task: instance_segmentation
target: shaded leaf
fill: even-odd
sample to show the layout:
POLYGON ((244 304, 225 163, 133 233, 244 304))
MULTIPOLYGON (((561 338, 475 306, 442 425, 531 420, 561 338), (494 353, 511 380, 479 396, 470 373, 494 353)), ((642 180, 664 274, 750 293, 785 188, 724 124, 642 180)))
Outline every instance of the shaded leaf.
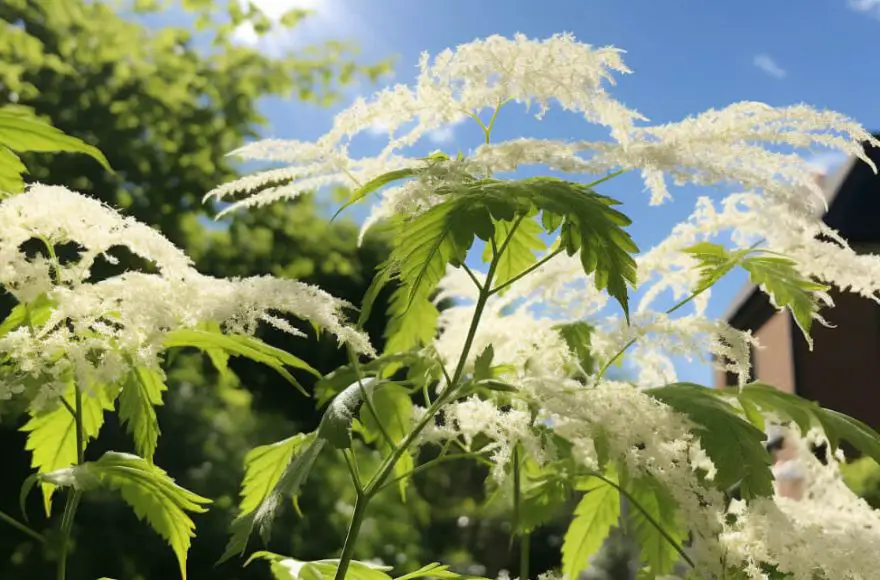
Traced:
POLYGON ((317 377, 321 377, 320 373, 301 359, 281 349, 271 346, 255 337, 243 335, 227 335, 218 331, 189 329, 181 329, 170 332, 166 335, 163 343, 166 348, 183 347, 193 347, 208 352, 219 349, 228 353, 233 356, 241 356, 266 365, 274 370, 283 377, 307 397, 308 394, 298 381, 286 370, 285 366, 303 370, 317 377))
POLYGON ((553 329, 557 330, 565 341, 570 351, 576 355, 579 364, 586 373, 592 373, 594 366, 594 361, 591 348, 591 336, 593 328, 590 324, 580 321, 556 325, 553 329))
MULTIPOLYGON (((413 415, 413 405, 407 390, 399 385, 391 383, 387 383, 375 388, 370 396, 372 405, 379 417, 374 417, 369 406, 365 404, 361 406, 360 415, 364 438, 369 443, 378 443, 378 447, 387 458, 394 450, 384 438, 381 428, 388 435, 395 445, 399 444, 411 430, 413 415)), ((413 468, 414 460, 409 452, 404 452, 393 468, 395 476, 400 477, 410 472, 413 468)), ((408 481, 406 477, 398 482, 401 497, 405 500, 405 492, 408 481)))
POLYGON ((765 437, 764 433, 738 415, 735 409, 723 400, 717 391, 689 383, 678 383, 645 391, 650 395, 688 417, 695 425, 694 433, 700 438, 700 444, 712 460, 717 470, 713 483, 721 489, 726 489, 740 482, 743 499, 770 496, 773 492, 773 478, 769 468, 770 457, 763 444, 765 437))
POLYGON ((651 521, 653 518, 680 548, 686 537, 678 518, 678 508, 674 499, 664 487, 653 477, 644 476, 628 482, 626 489, 642 509, 633 506, 629 511, 630 517, 634 524, 635 537, 640 549, 642 561, 649 565, 653 574, 659 576, 670 573, 680 558, 679 552, 651 521))

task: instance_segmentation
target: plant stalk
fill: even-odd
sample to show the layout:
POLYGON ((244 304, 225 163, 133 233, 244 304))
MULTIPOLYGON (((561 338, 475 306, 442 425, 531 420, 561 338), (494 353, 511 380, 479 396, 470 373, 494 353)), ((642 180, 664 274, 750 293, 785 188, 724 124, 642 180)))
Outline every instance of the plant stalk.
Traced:
MULTIPOLYGON (((66 567, 69 545, 75 516, 81 497, 81 492, 73 488, 68 494, 62 519, 60 552, 56 576, 57 580, 66 580, 66 567)), ((78 385, 74 385, 75 393, 75 421, 77 456, 77 465, 81 465, 84 461, 84 442, 82 418, 82 393, 78 385)))
POLYGON ((41 543, 45 543, 45 537, 21 522, 11 516, 0 510, 0 521, 4 522, 35 540, 41 543))
POLYGON ((354 549, 356 542, 366 511, 369 500, 367 496, 359 494, 355 501, 354 511, 351 519, 337 570, 335 576, 335 580, 344 580, 349 566, 354 554, 354 549))
POLYGON ((458 363, 450 383, 430 406, 424 416, 384 462, 368 484, 364 487, 363 494, 357 499, 354 513, 352 517, 340 560, 335 576, 335 580, 344 580, 353 555, 354 546, 369 502, 383 487, 398 461, 433 419, 442 406, 446 404, 456 391, 464 370, 468 356, 473 345, 480 319, 490 296, 490 289, 497 262, 497 257, 507 244, 505 243, 496 255, 487 273, 486 282, 479 294, 470 326, 458 363))

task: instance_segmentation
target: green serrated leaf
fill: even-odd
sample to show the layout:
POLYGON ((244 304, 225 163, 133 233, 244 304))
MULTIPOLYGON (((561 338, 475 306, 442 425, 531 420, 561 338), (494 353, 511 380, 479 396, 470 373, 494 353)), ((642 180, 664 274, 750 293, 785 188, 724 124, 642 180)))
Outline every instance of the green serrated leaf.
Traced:
POLYGON ((832 448, 837 450, 841 440, 847 441, 862 453, 871 457, 880 465, 880 434, 864 423, 841 413, 821 407, 816 403, 782 391, 768 385, 757 382, 745 386, 737 393, 738 399, 762 410, 773 413, 796 423, 803 433, 815 426, 821 426, 832 448))
POLYGON ((749 250, 740 250, 730 253, 723 245, 707 242, 701 242, 682 250, 695 258, 699 262, 698 267, 702 275, 698 283, 698 290, 708 289, 729 272, 748 254, 749 250))
MULTIPOLYGON (((77 448, 76 423, 73 414, 62 404, 47 412, 32 413, 31 419, 20 429, 28 434, 25 449, 33 453, 31 466, 43 474, 71 466, 77 462, 77 448)), ((96 386, 93 393, 83 392, 81 398, 82 426, 84 447, 97 436, 104 421, 104 411, 113 409, 113 401, 108 398, 102 386, 96 386)), ((51 513, 51 500, 55 487, 52 483, 45 482, 40 484, 43 492, 44 508, 48 518, 51 513)), ((64 399, 73 410, 76 406, 76 396, 74 387, 70 385, 64 399)))
POLYGON ((321 374, 307 363, 295 356, 281 349, 271 346, 255 337, 235 334, 231 335, 224 334, 218 331, 197 329, 179 329, 171 332, 166 335, 163 343, 166 348, 183 347, 193 347, 206 352, 219 349, 224 351, 233 356, 241 356, 266 365, 274 370, 307 397, 308 394, 299 382, 287 371, 286 366, 303 370, 319 378, 321 374))
POLYGON ((11 111, 5 108, 0 108, 0 145, 16 152, 70 152, 86 154, 96 160, 108 171, 112 170, 105 156, 96 148, 74 137, 67 135, 34 116, 25 114, 20 110, 11 111))
POLYGON ((0 337, 18 328, 25 326, 31 326, 38 328, 45 324, 49 318, 55 305, 44 293, 28 304, 18 304, 14 306, 7 317, 0 325, 0 337))
POLYGON ((742 262, 743 268, 749 272, 751 282, 760 287, 770 296, 774 305, 779 308, 788 308, 811 349, 812 340, 809 334, 813 319, 820 309, 820 303, 817 293, 827 291, 830 287, 812 281, 802 276, 796 269, 796 262, 780 256, 761 255, 747 257, 742 262))
POLYGON ((565 341, 570 351, 577 357, 578 363, 584 371, 588 374, 592 373, 595 362, 592 355, 591 344, 591 338, 593 327, 589 324, 578 320, 577 322, 567 323, 554 326, 554 328, 562 337, 565 341))
POLYGON ((597 478, 590 478, 579 488, 587 492, 581 500, 575 510, 575 517, 569 526, 564 538, 562 550, 562 572, 569 578, 578 578, 581 572, 588 567, 589 560, 601 547, 613 528, 617 526, 620 518, 620 499, 618 490, 607 482, 597 478))
POLYGON ((832 447, 838 449, 840 440, 844 440, 848 442, 861 452, 871 457, 880 465, 880 434, 864 423, 858 420, 838 412, 820 407, 816 412, 819 421, 832 447))
POLYGON ((488 224, 491 230, 491 216, 484 208, 464 202, 459 198, 450 198, 410 220, 401 228, 394 245, 390 259, 398 270, 398 275, 406 293, 406 309, 417 299, 427 300, 445 273, 448 264, 459 264, 463 262, 477 232, 488 224))
MULTIPOLYGON (((495 221, 493 237, 496 247, 500 247, 510 237, 506 247, 496 265, 494 278, 496 286, 501 286, 533 265, 537 260, 536 252, 542 252, 546 250, 546 245, 540 236, 543 232, 542 227, 534 219, 526 217, 519 222, 517 228, 513 230, 514 221, 495 221)), ((494 258, 492 244, 487 244, 483 253, 483 261, 489 263, 494 258)))
POLYGON ((532 459, 527 457, 522 463, 520 475, 521 492, 518 515, 517 531, 521 533, 530 533, 536 529, 559 516, 561 511, 568 503, 572 492, 570 483, 562 469, 554 462, 542 467, 532 459))
MULTIPOLYGON (((794 421, 803 433, 807 433, 814 423, 814 414, 817 407, 815 403, 783 392, 771 386, 760 383, 751 383, 738 390, 738 398, 741 405, 745 408, 749 405, 772 412, 794 421)), ((760 428, 760 424, 753 422, 756 426, 760 428)), ((747 411, 745 416, 750 417, 747 411)))
MULTIPOLYGON (((274 580, 333 580, 339 564, 339 559, 329 559, 306 562, 265 551, 254 552, 244 565, 249 565, 255 558, 269 561, 274 580)), ((351 560, 346 575, 346 580, 392 580, 385 572, 389 571, 391 567, 351 560)))
POLYGON ((263 538, 268 541, 272 523, 284 497, 297 496, 327 440, 314 433, 300 434, 276 444, 254 448, 246 458, 246 473, 242 486, 242 500, 239 514, 231 525, 231 537, 219 562, 223 562, 234 556, 243 556, 254 528, 258 527, 263 538))
POLYGON ((22 176, 27 174, 27 169, 18 156, 5 146, 0 145, 0 200, 13 194, 24 192, 25 184, 22 176))
POLYGON ((164 471, 139 456, 124 453, 108 452, 95 462, 90 462, 45 474, 40 477, 46 481, 59 486, 71 486, 84 491, 100 486, 118 491, 125 502, 132 508, 139 519, 147 522, 171 547, 177 557, 182 579, 186 579, 186 557, 196 527, 186 512, 201 513, 206 511, 205 505, 212 502, 179 486, 164 471))
POLYGON ((245 474, 242 484, 241 494, 240 513, 249 513, 255 511, 270 493, 280 479, 285 468, 290 462, 294 455, 298 452, 314 438, 314 434, 301 433, 288 438, 271 444, 256 447, 246 454, 244 461, 245 474))
POLYGON ((660 576, 670 573, 681 557, 675 546, 657 529, 658 524, 680 548, 686 537, 679 520, 677 504, 667 490, 653 477, 644 476, 637 479, 629 481, 626 490, 638 504, 641 509, 633 507, 630 511, 630 517, 634 525, 635 538, 640 548, 641 560, 649 566, 654 576, 660 576))
POLYGON ((492 378, 492 364, 494 357, 494 350, 493 345, 489 344, 475 359, 473 377, 473 381, 481 381, 492 378))
POLYGON ((722 490, 740 483, 743 499, 770 496, 773 492, 773 477, 769 468, 770 457, 763 444, 765 437, 764 433, 745 420, 714 390, 689 383, 675 383, 664 387, 647 390, 648 394, 688 417, 695 426, 694 432, 700 439, 700 444, 712 460, 717 470, 713 483, 722 490))
MULTIPOLYGON (((542 222, 545 227, 555 226, 554 216, 562 216, 562 245, 569 255, 579 252, 582 266, 586 274, 593 274, 597 290, 605 290, 620 303, 628 320, 628 285, 636 284, 636 264, 632 255, 639 250, 630 236, 623 228, 631 223, 627 216, 613 208, 621 202, 595 193, 590 186, 550 177, 536 177, 515 181, 490 179, 478 180, 456 186, 454 192, 462 199, 467 199, 472 205, 476 202, 493 209, 492 216, 501 220, 500 212, 493 210, 497 206, 520 215, 530 215, 537 210, 542 212, 542 222)), ((437 193, 446 193, 441 186, 437 193)))
POLYGON ((416 174, 416 170, 412 168, 403 169, 391 171, 374 178, 353 192, 348 201, 339 208, 332 217, 331 221, 335 220, 345 209, 357 203, 371 193, 393 182, 412 177, 416 174))
POLYGON ((152 462, 160 431, 156 414, 154 407, 163 404, 162 393, 167 389, 161 371, 140 366, 130 372, 124 386, 119 394, 119 416, 121 423, 126 424, 128 432, 133 435, 136 452, 148 461, 152 462))
POLYGON ((388 309, 389 319, 385 331, 386 343, 383 353, 390 354, 408 351, 431 343, 435 336, 439 314, 437 307, 426 297, 419 297, 408 303, 408 299, 406 287, 399 287, 392 295, 388 309))
MULTIPOLYGON (((411 430, 414 410, 410 396, 407 390, 399 385, 392 383, 386 383, 374 389, 372 394, 368 394, 378 417, 373 416, 368 405, 362 405, 360 412, 360 421, 363 427, 363 435, 367 443, 377 443, 384 456, 390 455, 394 450, 384 438, 386 434, 395 445, 399 444, 411 430)), ((395 464, 394 473, 398 478, 412 471, 414 462, 410 452, 404 452, 399 461, 395 464)), ((405 501, 408 478, 399 479, 399 487, 401 498, 405 501)))
POLYGON ((426 577, 431 578, 442 579, 461 578, 461 575, 448 570, 449 566, 437 563, 433 563, 424 566, 410 573, 395 578, 394 580, 410 580, 416 578, 421 578, 426 577))

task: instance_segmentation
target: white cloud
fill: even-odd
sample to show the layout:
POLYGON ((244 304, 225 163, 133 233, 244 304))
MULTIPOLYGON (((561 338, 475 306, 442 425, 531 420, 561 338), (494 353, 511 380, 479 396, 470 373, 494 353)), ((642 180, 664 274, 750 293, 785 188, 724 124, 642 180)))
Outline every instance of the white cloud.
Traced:
POLYGON ((448 144, 454 141, 456 127, 462 122, 460 121, 446 125, 429 133, 428 138, 431 142, 440 145, 448 144))
MULTIPOLYGON (((260 38, 249 24, 239 26, 234 32, 233 37, 242 44, 257 47, 266 52, 277 53, 286 50, 301 48, 308 45, 331 39, 348 39, 358 35, 358 28, 356 23, 363 20, 353 14, 350 6, 346 6, 347 0, 249 0, 254 4, 272 21, 277 22, 284 14, 293 9, 309 10, 313 12, 293 29, 272 31, 260 38)), ((248 0, 240 0, 243 6, 248 0)))
POLYGON ((765 54, 761 54, 754 57, 753 63, 757 68, 766 74, 774 78, 781 79, 787 77, 787 71, 780 66, 773 58, 765 54))
POLYGON ((831 175, 847 158, 846 154, 836 151, 830 151, 815 155, 806 159, 807 163, 817 172, 827 175, 831 175))
POLYGON ((848 5, 850 9, 854 11, 871 15, 876 18, 880 18, 880 0, 848 0, 848 5))
MULTIPOLYGON (((438 145, 445 145, 454 141, 456 127, 463 122, 459 120, 429 132, 425 137, 431 142, 438 145)), ((380 120, 371 125, 367 131, 371 135, 377 137, 386 137, 388 134, 388 125, 380 120)))

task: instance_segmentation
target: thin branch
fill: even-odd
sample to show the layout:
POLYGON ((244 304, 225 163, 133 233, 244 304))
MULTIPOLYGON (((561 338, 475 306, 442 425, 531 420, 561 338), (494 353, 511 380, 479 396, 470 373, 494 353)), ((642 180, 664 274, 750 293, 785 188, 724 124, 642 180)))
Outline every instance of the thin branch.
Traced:
POLYGON ((44 536, 11 516, 0 510, 0 521, 4 522, 37 541, 41 543, 47 542, 44 536))
POLYGON ((363 385, 363 374, 357 356, 349 345, 347 348, 350 362, 355 370, 357 377, 357 383, 364 403, 371 414, 381 434, 388 444, 393 448, 396 444, 385 428, 373 403, 371 396, 363 385))
POLYGON ((691 567, 696 569, 696 565, 678 543, 630 493, 616 482, 597 472, 590 472, 589 475, 596 477, 618 490, 621 494, 625 496, 629 502, 637 508, 651 524, 691 567))
POLYGON ((350 449, 341 450, 353 482, 358 497, 363 496, 363 488, 359 473, 359 471, 356 460, 353 455, 350 449))
POLYGON ((558 248, 522 272, 518 274, 506 282, 494 288, 490 292, 490 294, 496 294, 522 278, 533 272, 564 251, 562 248, 558 248))
POLYGON ((470 268, 466 264, 462 263, 462 266, 464 270, 468 275, 474 283, 478 290, 478 291, 482 291, 483 289, 482 285, 476 276, 470 268))

